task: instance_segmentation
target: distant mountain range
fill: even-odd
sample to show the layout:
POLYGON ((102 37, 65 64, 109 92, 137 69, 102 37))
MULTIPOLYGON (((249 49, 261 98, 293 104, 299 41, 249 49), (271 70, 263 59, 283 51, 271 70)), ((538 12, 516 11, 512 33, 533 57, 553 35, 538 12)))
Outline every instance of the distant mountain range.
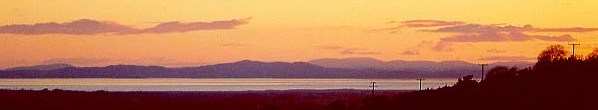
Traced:
POLYGON ((75 67, 75 66, 68 64, 50 64, 46 65, 37 65, 31 66, 17 67, 5 69, 8 70, 50 70, 66 68, 71 67, 75 67))
MULTIPOLYGON (((310 63, 324 67, 335 68, 358 69, 368 69, 391 70, 411 71, 424 72, 432 72, 452 70, 474 70, 479 71, 480 66, 477 64, 470 63, 463 61, 444 61, 440 62, 428 61, 409 61, 401 60, 383 61, 372 58, 362 57, 356 57, 352 58, 348 58, 338 59, 331 58, 319 59, 308 61, 310 63)), ((498 62, 489 64, 490 67, 501 66, 513 66, 521 68, 529 67, 534 65, 536 63, 521 61, 515 62, 498 62)))
MULTIPOLYGON (((478 65, 461 61, 446 61, 442 62, 420 61, 408 61, 396 60, 387 62, 369 58, 347 58, 343 59, 319 59, 306 62, 265 62, 246 60, 236 62, 194 67, 171 68, 159 66, 119 65, 113 65, 102 67, 78 67, 67 64, 58 64, 40 65, 25 67, 18 67, 6 69, 0 71, 0 78, 411 78, 420 77, 453 78, 469 74, 479 74, 480 70, 478 65)), ((500 63, 494 63, 490 66, 500 65, 524 67, 533 65, 533 63, 527 62, 504 62, 500 63)))
MULTIPOLYGON (((399 71, 403 71, 412 73, 416 73, 424 77, 457 77, 470 74, 474 75, 478 75, 481 73, 481 69, 480 65, 462 61, 443 61, 439 62, 429 61, 409 61, 401 60, 383 61, 372 58, 362 57, 355 57, 353 58, 347 58, 339 59, 331 58, 319 59, 308 61, 310 63, 324 67, 333 68, 358 69, 371 69, 378 70, 399 71)), ((519 61, 514 62, 498 62, 489 64, 486 70, 498 66, 503 66, 523 68, 530 67, 536 63, 531 62, 519 61)))

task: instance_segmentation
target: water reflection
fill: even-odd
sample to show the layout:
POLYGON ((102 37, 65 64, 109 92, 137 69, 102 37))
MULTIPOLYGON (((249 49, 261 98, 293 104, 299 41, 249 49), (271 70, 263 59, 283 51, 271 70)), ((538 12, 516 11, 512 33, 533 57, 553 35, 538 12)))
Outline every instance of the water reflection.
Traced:
MULTIPOLYGON (((88 91, 102 90, 113 91, 236 91, 259 90, 278 90, 301 89, 369 89, 369 85, 371 81, 376 81, 379 90, 415 90, 419 89, 419 82, 414 79, 282 79, 260 78, 226 78, 204 79, 194 79, 172 78, 160 79, 162 78, 150 78, 148 79, 0 79, 0 88, 7 89, 32 89, 37 90, 46 88, 51 89, 81 90, 88 91)), ((454 84, 456 80, 452 79, 428 79, 423 81, 423 88, 436 88, 454 84)))

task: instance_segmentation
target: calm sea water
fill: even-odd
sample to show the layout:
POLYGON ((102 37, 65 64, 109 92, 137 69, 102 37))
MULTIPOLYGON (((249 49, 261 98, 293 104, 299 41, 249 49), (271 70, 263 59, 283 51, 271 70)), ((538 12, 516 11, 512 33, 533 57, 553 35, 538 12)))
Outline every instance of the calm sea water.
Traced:
MULTIPOLYGON (((93 91, 99 90, 114 91, 237 91, 260 90, 279 90, 302 89, 369 89, 370 82, 375 81, 378 89, 387 90, 415 90, 419 89, 419 82, 414 79, 281 79, 259 78, 226 78, 204 79, 163 78, 135 79, 95 79, 79 78, 77 79, 0 79, 0 89, 25 89, 29 90, 54 89, 93 91)), ((456 83, 456 79, 428 79, 421 82, 424 88, 436 88, 456 83)))

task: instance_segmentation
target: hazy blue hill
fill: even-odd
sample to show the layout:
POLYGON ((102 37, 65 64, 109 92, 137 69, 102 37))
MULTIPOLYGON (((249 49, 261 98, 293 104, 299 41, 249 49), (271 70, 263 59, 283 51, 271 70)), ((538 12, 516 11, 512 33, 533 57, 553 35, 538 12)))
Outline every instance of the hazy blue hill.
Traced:
MULTIPOLYGON (((157 66, 123 65, 113 65, 102 67, 75 67, 67 64, 53 65, 42 65, 26 67, 19 67, 0 71, 0 78, 400 78, 433 77, 453 78, 461 76, 481 73, 478 65, 460 61, 446 61, 442 62, 420 61, 408 61, 396 60, 386 62, 370 58, 349 58, 347 59, 326 59, 314 60, 310 62, 265 62, 246 60, 235 62, 193 67, 172 68, 157 66)), ((504 64, 513 65, 519 64, 526 65, 526 63, 518 62, 502 62, 495 65, 500 65, 504 64)))
POLYGON ((195 67, 175 68, 170 68, 159 66, 118 65, 113 65, 102 67, 71 67, 59 69, 47 70, 8 70, 0 71, 0 78, 400 78, 413 75, 397 71, 390 71, 370 69, 359 69, 328 68, 305 62, 265 62, 246 60, 243 61, 195 67))
POLYGON ((17 67, 5 69, 8 70, 48 70, 61 69, 71 67, 75 67, 75 66, 68 64, 49 64, 45 65, 37 65, 31 66, 17 67))
POLYGON ((172 69, 164 67, 156 66, 148 66, 126 65, 112 65, 104 67, 68 67, 59 69, 43 70, 8 70, 0 71, 0 77, 3 78, 132 78, 155 77, 168 77, 169 72, 170 74, 172 69))
POLYGON ((318 59, 309 61, 309 63, 310 63, 321 66, 333 68, 339 68, 358 69, 385 69, 386 63, 380 60, 364 57, 353 57, 355 58, 350 58, 340 59, 330 58, 318 59))
POLYGON ((360 69, 371 68, 375 69, 394 70, 417 70, 434 71, 442 69, 446 69, 465 68, 469 69, 477 65, 469 63, 462 61, 445 61, 441 62, 425 61, 411 61, 399 60, 387 61, 387 62, 376 59, 370 58, 359 58, 354 58, 334 59, 330 58, 322 59, 318 59, 310 61, 310 63, 325 67, 339 68, 356 69, 360 69))
POLYGON ((220 64, 203 66, 194 69, 202 71, 208 74, 213 74, 225 77, 288 77, 329 77, 334 76, 330 74, 350 74, 355 72, 348 69, 343 69, 327 68, 303 62, 296 62, 292 63, 282 62, 263 62, 247 60, 237 62, 220 64))
POLYGON ((223 77, 246 78, 400 78, 410 76, 409 73, 398 71, 377 70, 373 69, 352 69, 336 68, 324 67, 305 62, 265 62, 246 60, 237 62, 203 66, 199 67, 187 68, 185 69, 188 71, 202 72, 204 77, 223 77))
MULTIPOLYGON (((464 75, 476 74, 480 73, 480 67, 479 65, 463 61, 443 61, 439 62, 429 61, 412 61, 400 60, 384 61, 372 58, 362 57, 358 57, 354 58, 346 58, 340 59, 330 58, 318 59, 309 61, 310 63, 324 67, 336 68, 355 69, 372 69, 392 71, 401 71, 405 72, 422 74, 422 76, 431 77, 456 77, 464 75)), ((490 68, 494 66, 515 66, 521 68, 532 66, 535 63, 529 62, 518 61, 516 62, 499 62, 490 64, 490 68)))

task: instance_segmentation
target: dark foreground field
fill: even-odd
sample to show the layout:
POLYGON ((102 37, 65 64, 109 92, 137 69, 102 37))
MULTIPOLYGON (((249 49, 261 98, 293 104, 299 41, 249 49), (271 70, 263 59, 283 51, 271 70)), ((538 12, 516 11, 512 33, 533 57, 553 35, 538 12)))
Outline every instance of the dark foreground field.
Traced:
MULTIPOLYGON (((346 110, 371 109, 368 99, 373 97, 371 91, 365 90, 298 90, 276 91, 254 91, 232 92, 87 92, 75 91, 53 90, 38 91, 22 90, 0 90, 0 103, 2 110, 191 110, 289 110, 346 110)), ((375 97, 395 97, 407 91, 376 91, 375 97)))

